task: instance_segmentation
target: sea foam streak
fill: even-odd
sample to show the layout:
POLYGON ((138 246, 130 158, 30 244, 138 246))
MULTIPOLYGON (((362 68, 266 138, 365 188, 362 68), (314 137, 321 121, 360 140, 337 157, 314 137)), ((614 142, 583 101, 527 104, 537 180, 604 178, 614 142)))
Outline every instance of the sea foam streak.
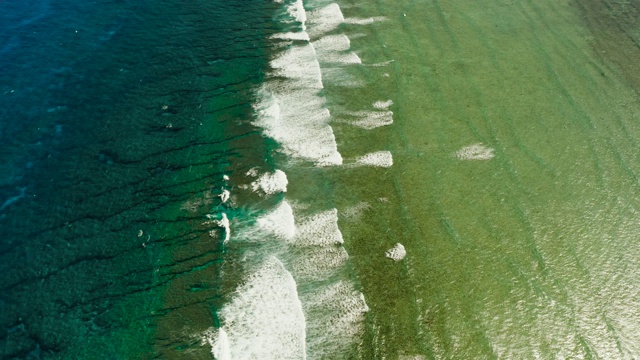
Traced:
POLYGON ((405 247, 401 244, 397 243, 394 247, 386 251, 385 256, 395 261, 399 261, 403 259, 406 255, 406 251, 405 247))
POLYGON ((344 17, 338 4, 332 3, 322 8, 312 11, 309 15, 309 21, 310 27, 309 32, 311 36, 315 38, 334 30, 342 23, 345 21, 344 17))
POLYGON ((296 240, 296 245, 330 245, 341 244, 343 243, 343 239, 337 223, 338 219, 337 213, 337 209, 333 209, 313 215, 302 221, 299 226, 299 234, 296 240))
POLYGON ((312 11, 309 15, 308 23, 310 24, 309 31, 311 38, 316 38, 333 31, 338 28, 340 24, 344 23, 356 25, 368 25, 377 22, 386 20, 385 17, 353 18, 344 18, 343 14, 338 4, 332 3, 322 8, 312 11))
POLYGON ((323 287, 313 289, 301 296, 305 313, 315 317, 317 321, 309 322, 307 328, 309 336, 307 340, 308 352, 315 358, 340 358, 351 345, 354 339, 362 333, 364 316, 369 310, 362 293, 358 292, 350 282, 344 281, 339 281, 323 287))
POLYGON ((346 114, 352 116, 359 118, 357 120, 349 122, 351 124, 355 126, 363 128, 369 130, 380 127, 389 125, 393 123, 393 111, 360 111, 356 112, 351 112, 346 114))
POLYGON ((320 166, 342 165, 342 157, 338 151, 333 131, 329 124, 330 115, 328 110, 324 107, 324 99, 304 88, 302 89, 290 89, 286 92, 262 92, 261 103, 256 105, 259 115, 254 124, 264 129, 265 134, 278 142, 281 146, 284 153, 294 158, 300 158, 312 161, 320 166))
POLYGON ((376 151, 378 152, 373 152, 362 156, 356 159, 356 162, 362 165, 366 165, 370 166, 390 168, 393 164, 392 154, 388 151, 376 151))
POLYGON ((285 173, 281 170, 277 170, 273 173, 266 173, 262 175, 255 181, 251 184, 253 191, 261 191, 267 194, 275 194, 288 191, 287 190, 288 181, 285 173))
MULTIPOLYGON (((288 198, 280 200, 276 206, 252 221, 234 223, 234 242, 250 242, 251 249, 242 254, 241 262, 248 268, 260 264, 234 293, 231 301, 219 312, 223 327, 208 332, 205 340, 210 346, 215 357, 221 359, 304 359, 308 355, 314 358, 340 358, 352 347, 362 330, 364 314, 368 309, 363 296, 350 280, 348 267, 344 266, 348 259, 338 224, 338 211, 334 209, 305 214, 311 205, 291 206, 288 198)), ((343 65, 360 64, 359 56, 349 51, 350 41, 345 35, 325 34, 345 21, 338 6, 334 4, 322 9, 323 18, 317 18, 307 27, 307 17, 301 0, 285 1, 282 14, 278 15, 286 25, 287 31, 272 37, 276 53, 270 63, 271 69, 258 93, 254 107, 257 116, 253 124, 262 128, 264 134, 279 143, 279 151, 293 159, 309 161, 318 166, 341 165, 342 161, 330 123, 330 114, 322 95, 325 64, 333 71, 343 65), (314 32, 314 44, 307 39, 312 37, 307 31, 314 32)), ((246 173, 254 182, 237 190, 253 190, 266 198, 266 204, 283 196, 272 196, 286 191, 288 179, 277 171, 260 175, 255 168, 246 173)), ((365 157, 361 164, 367 165, 376 159, 365 157)), ((300 163, 295 161, 286 165, 295 167, 300 163)), ((387 109, 378 109, 383 114, 387 109)))
POLYGON ((213 330, 205 333, 205 341, 211 345, 213 355, 218 359, 306 359, 305 330, 306 325, 301 303, 298 297, 296 283, 291 275, 276 257, 270 257, 260 268, 248 277, 243 285, 238 288, 234 297, 219 313, 224 325, 217 331, 213 330))
POLYGON ((336 35, 327 35, 313 42, 313 44, 316 49, 318 56, 320 62, 326 63, 349 64, 361 64, 362 62, 360 58, 355 53, 348 51, 350 47, 350 41, 346 36, 342 34, 336 35))
POLYGON ((292 242, 296 233, 295 221, 292 208, 286 200, 284 200, 273 210, 267 214, 257 219, 258 225, 262 230, 273 234, 280 239, 288 242, 292 242))
MULTIPOLYGON (((329 125, 330 115, 325 106, 325 100, 318 93, 323 87, 320 67, 315 49, 310 42, 301 45, 287 44, 288 48, 278 53, 270 63, 272 68, 271 79, 265 83, 258 95, 259 100, 254 106, 258 116, 254 124, 264 129, 265 134, 278 142, 282 147, 283 152, 291 157, 309 160, 321 166, 342 164, 342 158, 337 150, 337 146, 332 129, 329 125)), ((299 34, 306 34, 306 16, 300 0, 287 8, 290 18, 301 23, 299 34)), ((289 35, 278 37, 284 39, 293 38, 289 35)), ((307 34, 295 38, 308 38, 307 34)))
POLYGON ((391 106, 393 105, 393 101, 392 100, 389 100, 385 101, 377 101, 373 103, 373 107, 379 110, 386 110, 391 106))
POLYGON ((486 146, 481 143, 477 143, 463 148, 456 152, 455 155, 458 159, 463 160, 488 160, 494 158, 494 149, 486 146))
POLYGON ((230 240, 231 232, 230 222, 228 218, 226 213, 222 213, 221 217, 222 218, 218 220, 215 215, 207 214, 206 217, 212 221, 212 223, 219 227, 223 229, 224 233, 224 237, 223 244, 225 244, 230 240))
POLYGON ((326 278, 347 262, 348 255, 344 247, 338 245, 343 244, 343 238, 338 226, 338 213, 336 208, 306 217, 297 224, 297 231, 294 243, 297 252, 302 255, 292 260, 292 270, 294 277, 306 280, 316 280, 326 278))

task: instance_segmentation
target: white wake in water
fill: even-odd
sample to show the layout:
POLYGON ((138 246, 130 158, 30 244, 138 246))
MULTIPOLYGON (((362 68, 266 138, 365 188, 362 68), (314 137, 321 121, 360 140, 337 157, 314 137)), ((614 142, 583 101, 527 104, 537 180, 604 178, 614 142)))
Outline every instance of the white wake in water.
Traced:
MULTIPOLYGON (((330 115, 325 105, 325 100, 319 93, 323 88, 320 66, 314 46, 308 41, 299 45, 287 41, 285 50, 278 52, 270 63, 272 70, 269 78, 258 95, 259 101, 254 105, 257 115, 254 125, 263 128, 266 136, 272 138, 282 146, 282 151, 289 156, 311 161, 320 166, 338 165, 342 164, 342 158, 338 151, 334 133, 329 123, 330 115)), ((284 22, 300 22, 299 31, 280 34, 274 37, 281 40, 305 40, 309 39, 306 29, 306 15, 302 2, 298 0, 286 8, 289 18, 284 22)))
POLYGON ((463 160, 491 160, 494 156, 494 149, 486 146, 481 143, 477 143, 466 147, 464 147, 456 152, 455 155, 458 159, 463 160))
MULTIPOLYGON (((259 174, 257 167, 245 174, 252 179, 234 189, 234 200, 238 197, 236 190, 258 193, 261 204, 260 214, 243 223, 234 216, 234 234, 231 244, 247 245, 238 257, 240 267, 249 273, 220 312, 221 327, 207 332, 204 339, 217 359, 271 359, 340 358, 352 350, 364 328, 364 316, 369 309, 362 294, 353 282, 347 264, 349 257, 343 245, 344 240, 338 225, 338 209, 313 210, 313 204, 302 204, 291 199, 289 193, 283 198, 289 184, 286 174, 281 170, 259 174), (272 207, 264 211, 265 203, 272 207)), ((338 4, 331 4, 306 14, 302 1, 274 0, 284 6, 276 18, 286 30, 271 37, 275 51, 265 82, 256 93, 254 125, 260 127, 264 135, 279 143, 278 151, 292 159, 311 163, 317 166, 331 166, 343 163, 330 122, 331 117, 323 95, 323 79, 346 79, 342 69, 361 65, 362 61, 353 51, 348 37, 336 31, 341 24, 364 25, 380 20, 379 18, 345 19, 338 4)), ((393 123, 392 100, 374 102, 372 109, 351 113, 352 124, 368 130, 393 123)), ((368 166, 388 168, 394 163, 389 151, 377 151, 358 157, 351 166, 368 166)), ((214 222, 230 235, 228 220, 223 213, 223 219, 214 222)), ((283 166, 299 167, 300 161, 293 161, 283 166)), ((355 214, 363 211, 358 208, 350 211, 355 214)), ((228 193, 220 196, 226 202, 228 193)))
POLYGON ((258 218, 257 223, 261 230, 274 235, 279 239, 288 242, 293 242, 296 232, 295 221, 292 208, 286 200, 284 200, 273 210, 262 217, 258 218))
POLYGON ((357 158, 356 161, 358 164, 370 166, 388 168, 393 165, 393 160, 391 152, 387 151, 378 151, 376 152, 372 152, 357 158))
POLYGON ((271 257, 256 271, 249 276, 237 290, 231 302, 222 309, 219 314, 224 323, 221 329, 208 331, 204 339, 212 348, 212 352, 216 359, 306 359, 306 325, 301 303, 298 297, 296 282, 280 261, 275 257, 271 257))
POLYGON ((266 173, 262 175, 255 181, 250 184, 254 192, 260 191, 266 194, 275 194, 287 191, 288 180, 285 173, 281 170, 277 170, 272 173, 266 173))

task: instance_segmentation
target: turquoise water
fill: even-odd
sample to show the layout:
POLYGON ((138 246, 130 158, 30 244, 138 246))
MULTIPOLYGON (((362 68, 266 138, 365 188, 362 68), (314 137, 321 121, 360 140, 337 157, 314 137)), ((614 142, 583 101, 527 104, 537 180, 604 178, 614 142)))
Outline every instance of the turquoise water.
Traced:
POLYGON ((186 350, 195 340, 179 331, 188 324, 180 312, 192 310, 200 316, 195 327, 212 327, 221 294, 215 280, 221 258, 221 247, 201 225, 206 213, 219 206, 218 193, 233 157, 264 156, 266 144, 254 130, 234 123, 251 112, 248 89, 261 81, 265 60, 264 40, 269 33, 271 8, 266 4, 199 2, 141 2, 107 1, 88 3, 42 1, 0 3, 0 136, 3 144, 0 153, 0 272, 2 276, 0 295, 0 358, 83 358, 108 359, 175 357, 171 352, 186 350), (241 138, 252 144, 253 149, 241 151, 233 147, 241 138), (242 21, 251 13, 251 28, 242 21))
POLYGON ((327 0, 247 2, 105 1, 87 4, 33 0, 17 3, 0 2, 0 280, 0 358, 5 359, 509 359, 634 359, 640 355, 638 245, 639 83, 636 67, 639 35, 637 2, 478 1, 472 2, 327 0))

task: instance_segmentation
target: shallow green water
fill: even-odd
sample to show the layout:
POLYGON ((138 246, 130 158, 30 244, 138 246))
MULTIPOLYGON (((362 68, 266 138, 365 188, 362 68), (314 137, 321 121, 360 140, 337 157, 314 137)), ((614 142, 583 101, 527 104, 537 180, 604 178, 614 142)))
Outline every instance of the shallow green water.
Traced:
POLYGON ((379 1, 369 4, 343 2, 344 17, 386 16, 368 28, 346 25, 346 34, 352 38, 352 47, 367 64, 394 60, 385 67, 367 67, 352 71, 368 83, 359 89, 327 88, 332 103, 357 108, 382 99, 393 99, 394 124, 365 133, 347 126, 335 125, 340 150, 345 158, 375 144, 393 152, 394 164, 390 170, 356 169, 338 191, 345 205, 358 199, 373 205, 358 222, 345 220, 342 228, 370 310, 361 358, 392 358, 419 355, 429 358, 634 358, 638 356, 638 286, 640 251, 637 244, 638 180, 639 99, 623 69, 596 47, 602 28, 589 28, 583 16, 591 11, 569 2, 503 2, 379 1), (494 151, 491 159, 461 159, 455 154, 464 147, 480 143, 494 151), (396 264, 383 255, 398 241, 405 245, 408 257, 396 264))

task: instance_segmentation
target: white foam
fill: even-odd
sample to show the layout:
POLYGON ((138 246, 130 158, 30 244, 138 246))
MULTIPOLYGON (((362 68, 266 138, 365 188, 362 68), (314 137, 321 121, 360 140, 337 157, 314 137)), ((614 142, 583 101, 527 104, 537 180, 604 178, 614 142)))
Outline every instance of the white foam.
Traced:
POLYGON ((397 243, 394 247, 386 251, 385 256, 395 261, 399 261, 403 259, 406 255, 406 251, 405 247, 401 244, 397 243))
POLYGON ((226 244, 230 239, 231 231, 230 226, 230 222, 226 214, 227 213, 222 213, 222 218, 219 220, 215 219, 215 215, 207 215, 207 218, 212 219, 214 224, 219 227, 223 228, 224 232, 225 232, 225 236, 223 244, 226 244))
POLYGON ((324 106, 324 99, 318 96, 315 92, 303 87, 303 88, 277 89, 278 93, 261 92, 261 100, 255 107, 259 115, 254 124, 264 129, 265 135, 272 138, 281 144, 283 152, 290 156, 310 160, 320 166, 342 165, 342 158, 338 151, 332 128, 328 125, 330 117, 328 110, 324 106))
POLYGON ((309 36, 306 32, 302 31, 304 32, 293 32, 277 33, 270 36, 271 39, 292 40, 307 41, 309 41, 309 36))
POLYGON ((337 209, 334 208, 311 216, 303 220, 298 226, 298 234, 295 241, 296 245, 307 246, 315 245, 320 246, 339 244, 344 243, 343 238, 338 226, 338 214, 337 209))
POLYGON ((456 152, 455 155, 458 159, 463 160, 488 160, 494 158, 494 149, 486 146, 481 143, 477 143, 466 147, 464 147, 456 152))
MULTIPOLYGON (((282 146, 282 151, 287 155, 312 161, 318 166, 342 165, 342 158, 338 151, 333 130, 329 125, 330 115, 324 104, 324 99, 317 93, 323 88, 321 71, 317 53, 313 45, 308 42, 302 45, 292 45, 277 54, 270 63, 272 70, 270 74, 273 78, 266 82, 258 95, 258 100, 254 107, 258 116, 253 124, 264 129, 265 135, 272 138, 282 146)), ((302 23, 302 32, 293 34, 280 34, 276 37, 284 38, 307 39, 306 32, 307 15, 301 0, 297 1, 286 8, 292 22, 296 21, 302 23)), ((349 61, 356 61, 351 56, 349 61)))
POLYGON ((393 123, 393 111, 360 111, 357 112, 346 113, 351 116, 357 117, 360 119, 349 123, 355 126, 369 130, 380 127, 389 125, 393 123))
POLYGON ((313 42, 314 47, 318 53, 322 52, 335 51, 348 51, 350 48, 350 40, 346 35, 342 34, 337 34, 333 35, 327 35, 313 42))
POLYGON ((367 82, 361 77, 354 76, 355 74, 347 72, 342 65, 344 64, 336 64, 339 66, 328 66, 323 69, 323 79, 329 82, 334 86, 338 86, 352 88, 361 88, 367 85, 367 82))
POLYGON ((295 20, 301 23, 302 29, 304 31, 306 30, 306 26, 305 24, 307 20, 306 12, 303 5, 303 1, 301 0, 296 0, 294 3, 288 6, 287 11, 295 20))
POLYGON ((230 346, 228 336, 223 328, 215 329, 211 328, 206 331, 205 332, 202 339, 203 345, 207 344, 211 347, 211 351, 214 356, 217 360, 232 360, 230 350, 230 346))
POLYGON ((310 335, 308 341, 309 354, 315 358, 340 358, 356 338, 362 333, 364 316, 369 309, 362 294, 354 289, 353 285, 349 282, 342 280, 322 288, 316 288, 312 292, 305 294, 304 299, 305 313, 322 315, 308 321, 307 331, 310 335))
POLYGON ((266 194, 275 194, 287 191, 288 180, 285 173, 281 170, 277 170, 272 173, 265 173, 256 180, 251 183, 252 188, 254 192, 258 191, 262 191, 266 194))
POLYGON ((377 17, 361 18, 348 18, 344 21, 349 24, 362 25, 367 25, 371 24, 375 22, 385 21, 387 17, 381 16, 377 17))
POLYGON ((326 279, 333 273, 347 262, 349 258, 348 254, 343 247, 329 246, 322 246, 320 247, 313 247, 304 249, 300 256, 294 258, 291 262, 292 272, 296 279, 307 281, 321 280, 326 279))
POLYGON ((286 200, 283 200, 275 209, 264 216, 258 218, 257 222, 259 227, 264 230, 275 235, 280 239, 287 241, 293 241, 296 231, 295 221, 292 208, 286 200))
POLYGON ((370 209, 371 207, 370 203, 364 202, 360 202, 360 203, 349 207, 345 209, 340 211, 340 215, 344 218, 349 219, 356 219, 362 216, 366 210, 370 209))
POLYGON ((301 87, 318 90, 323 88, 320 68, 314 47, 309 43, 299 46, 293 46, 278 54, 270 63, 276 75, 286 77, 297 81, 289 84, 295 87, 301 87))
POLYGON ((349 18, 345 19, 341 10, 338 4, 334 3, 313 11, 308 14, 308 22, 309 26, 308 31, 312 39, 313 38, 317 38, 336 29, 340 24, 344 23, 356 25, 368 25, 377 22, 386 20, 386 17, 353 18, 349 18))
POLYGON ((310 25, 309 32, 312 37, 318 37, 337 28, 342 23, 345 21, 344 17, 338 4, 334 3, 313 11, 309 13, 309 18, 308 22, 310 25))
POLYGON ((385 101, 377 101, 373 103, 373 107, 379 110, 386 110, 391 106, 393 105, 393 101, 392 100, 389 100, 385 101))
MULTIPOLYGON (((283 21, 286 23, 295 21, 300 23, 301 27, 300 31, 280 33, 275 34, 270 37, 272 38, 286 40, 298 40, 307 41, 309 40, 309 36, 306 31, 306 26, 305 24, 307 19, 305 10, 303 5, 302 0, 298 0, 286 7, 287 12, 291 19, 290 21, 283 21)), ((276 2, 282 3, 282 1, 278 1, 276 2)))
POLYGON ((223 326, 218 336, 206 341, 212 345, 212 354, 218 358, 218 353, 231 359, 306 359, 306 330, 305 319, 301 303, 298 297, 296 283, 291 275, 277 258, 271 256, 258 270, 247 278, 244 284, 237 289, 234 298, 219 313, 223 326), (224 332, 226 339, 219 336, 224 332))
POLYGON ((343 244, 343 238, 338 226, 338 214, 337 209, 332 209, 309 216, 305 218, 297 224, 297 232, 294 244, 296 247, 295 251, 298 255, 292 261, 292 271, 295 277, 307 280, 317 280, 327 278, 334 271, 343 265, 349 258, 345 249, 339 245, 343 244))
POLYGON ((229 200, 230 196, 230 191, 226 189, 223 189, 222 193, 220 194, 219 195, 220 198, 222 203, 225 203, 229 200))
POLYGON ((354 53, 348 51, 350 47, 350 42, 348 37, 342 34, 338 34, 336 35, 327 35, 313 42, 315 48, 318 55, 319 60, 324 63, 356 64, 361 64, 362 62, 360 58, 354 53))
POLYGON ((356 162, 362 165, 366 165, 371 166, 388 168, 393 165, 393 161, 391 152, 387 151, 379 151, 367 154, 356 159, 356 162))
POLYGON ((317 299, 320 303, 328 305, 333 308, 339 310, 337 317, 341 320, 336 323, 342 323, 341 331, 354 335, 358 333, 360 329, 355 329, 353 325, 362 321, 364 313, 368 312, 369 308, 366 303, 363 294, 355 290, 351 283, 344 281, 340 281, 332 284, 319 294, 317 299))

